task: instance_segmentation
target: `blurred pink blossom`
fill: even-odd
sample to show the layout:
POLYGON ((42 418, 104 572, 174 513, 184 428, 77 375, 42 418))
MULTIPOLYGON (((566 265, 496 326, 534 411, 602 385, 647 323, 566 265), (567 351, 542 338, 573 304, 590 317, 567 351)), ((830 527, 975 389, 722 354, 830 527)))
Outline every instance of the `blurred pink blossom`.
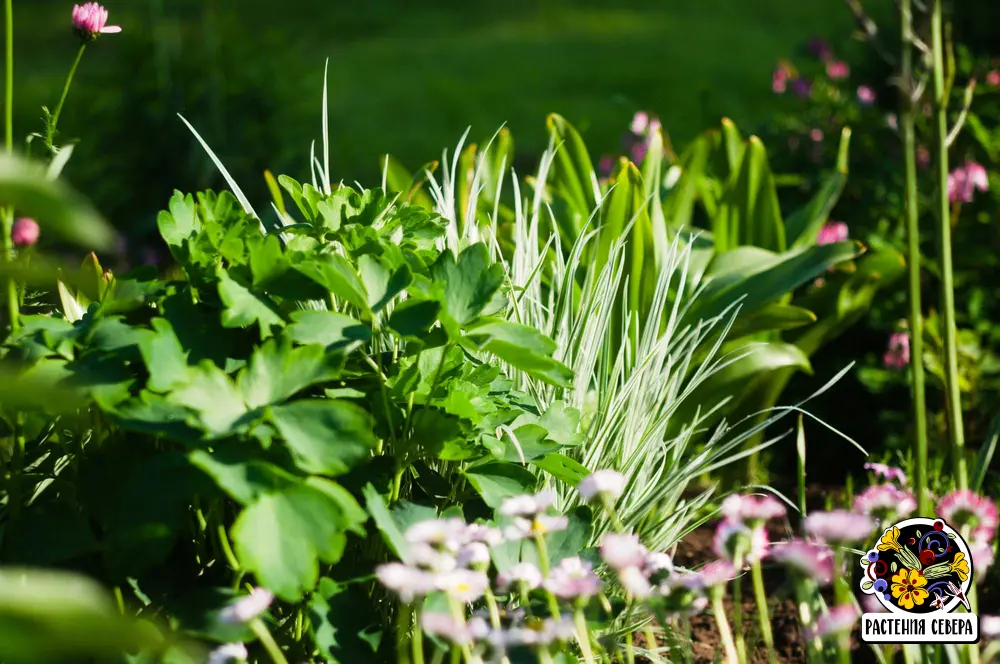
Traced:
POLYGON ((889 339, 887 351, 883 354, 883 364, 888 369, 901 370, 910 364, 910 342, 908 332, 904 331, 893 332, 889 339))
POLYGON ((825 545, 809 542, 799 538, 793 538, 788 541, 777 543, 771 547, 772 559, 785 565, 799 573, 816 581, 821 585, 828 585, 832 580, 834 569, 834 559, 832 550, 825 545))
POLYGON ((1000 86, 1000 70, 994 69, 987 73, 985 79, 986 83, 992 87, 996 87, 1000 86))
POLYGON ((818 128, 813 128, 809 133, 810 139, 815 142, 820 142, 824 139, 824 134, 822 130, 818 128))
POLYGON ((865 515, 853 513, 845 510, 835 510, 826 512, 813 512, 806 517, 803 523, 803 528, 809 536, 829 544, 852 543, 863 540, 869 536, 875 528, 875 523, 871 518, 865 515))
POLYGON ((828 637, 848 632, 852 630, 858 618, 858 611, 853 604, 833 606, 826 614, 819 617, 814 626, 805 630, 810 638, 815 636, 828 637))
POLYGON ((865 462, 864 468, 872 472, 876 477, 880 477, 890 481, 897 481, 904 486, 909 482, 905 473, 901 468, 876 462, 865 462))
POLYGON ((949 203, 968 203, 972 201, 976 190, 985 192, 988 188, 988 176, 984 166, 968 159, 963 165, 955 169, 949 174, 947 186, 949 203))
POLYGON ((772 75, 772 91, 777 94, 782 94, 786 92, 787 87, 787 83, 790 77, 788 69, 784 64, 780 64, 774 71, 772 75))
POLYGON ((858 100, 862 105, 867 106, 871 105, 876 100, 876 95, 873 89, 870 86, 862 85, 857 88, 857 96, 858 100))
POLYGON ((952 492, 942 497, 937 506, 937 514, 956 529, 967 527, 971 529, 972 536, 977 539, 989 542, 993 539, 1000 519, 997 506, 992 500, 967 489, 961 489, 952 492))
POLYGON ((898 131, 899 127, 898 120, 898 116, 894 113, 889 113, 886 117, 886 125, 895 131, 898 131))
POLYGON ((11 238, 13 243, 16 247, 23 248, 33 246, 38 240, 40 233, 40 228, 35 220, 28 218, 20 218, 15 221, 11 230, 11 238))
POLYGON ((931 160, 930 153, 926 146, 921 145, 916 148, 916 161, 919 168, 924 169, 929 167, 931 160))
POLYGON ((108 10, 96 2, 89 2, 82 5, 74 5, 72 16, 73 27, 82 38, 89 41, 97 38, 98 34, 107 34, 120 33, 123 29, 119 26, 110 26, 106 25, 109 15, 108 10))
POLYGON ((828 77, 833 80, 840 80, 848 77, 850 73, 850 68, 845 62, 837 60, 831 60, 827 62, 826 71, 828 77))
POLYGON ((849 236, 849 229, 846 223, 838 221, 831 221, 824 224, 817 236, 817 245, 823 245, 830 244, 847 240, 849 236))
POLYGON ((643 111, 639 111, 634 114, 630 127, 630 131, 635 134, 640 135, 644 134, 648 130, 650 120, 648 114, 643 111))

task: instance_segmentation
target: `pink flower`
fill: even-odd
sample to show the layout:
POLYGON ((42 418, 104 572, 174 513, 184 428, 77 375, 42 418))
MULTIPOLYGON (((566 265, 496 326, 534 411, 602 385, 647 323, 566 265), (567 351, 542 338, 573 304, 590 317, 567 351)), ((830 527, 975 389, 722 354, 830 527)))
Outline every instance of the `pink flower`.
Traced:
POLYGON ((875 527, 875 523, 870 517, 853 513, 845 510, 834 510, 826 512, 814 512, 808 515, 804 521, 803 527, 807 534, 826 543, 838 543, 843 544, 857 542, 865 539, 871 534, 875 527))
POLYGON ((812 88, 811 83, 808 79, 800 77, 792 80, 792 90, 799 98, 806 98, 810 96, 812 88))
POLYGON ((274 599, 274 595, 265 588, 254 588, 249 595, 243 597, 221 611, 219 615, 219 621, 228 624, 243 624, 248 623, 266 611, 274 599))
POLYGON ((822 39, 817 37, 812 39, 806 47, 808 52, 816 58, 823 61, 828 60, 832 55, 832 48, 822 39))
POLYGON ((846 223, 837 221, 831 221, 824 224, 817 236, 817 244, 820 245, 830 244, 847 240, 849 236, 849 229, 846 223))
POLYGON ((449 614, 428 611, 421 614, 421 628, 427 634, 438 637, 458 646, 466 646, 475 641, 485 639, 489 634, 489 629, 486 623, 482 618, 474 617, 467 623, 461 622, 457 620, 449 614))
POLYGON ((698 574, 701 584, 705 587, 711 587, 724 584, 735 578, 737 571, 730 561, 724 560, 718 560, 707 563, 699 570, 698 574))
POLYGON ((980 630, 982 638, 989 640, 1000 640, 1000 616, 982 616, 979 618, 980 622, 980 630))
POLYGON ((404 603, 411 603, 414 599, 426 595, 435 589, 435 576, 428 572, 400 563, 395 562, 382 565, 376 568, 376 575, 380 583, 388 589, 396 593, 404 603))
POLYGON ((871 471, 876 477, 880 477, 890 481, 897 481, 902 485, 908 484, 908 479, 904 471, 900 468, 876 462, 868 462, 864 464, 864 468, 871 471))
POLYGON ((1000 70, 994 69, 987 73, 985 79, 986 83, 992 87, 996 87, 1000 86, 1000 70))
POLYGON ((40 233, 40 228, 35 220, 28 218, 20 218, 15 221, 12 227, 11 236, 14 245, 19 248, 23 248, 33 246, 38 240, 40 233))
POLYGON ((574 599, 585 600, 596 595, 600 592, 601 585, 600 580, 593 571, 591 564, 582 560, 578 557, 564 558, 558 566, 551 570, 549 577, 544 583, 545 587, 557 597, 564 599, 574 599))
POLYGON ((967 527, 971 529, 972 538, 983 540, 987 542, 992 541, 998 525, 998 513, 997 506, 990 499, 981 496, 967 489, 961 489, 948 494, 941 499, 937 506, 937 514, 955 528, 960 529, 967 527))
POLYGON ((834 606, 824 615, 818 618, 814 626, 807 630, 810 638, 817 636, 822 637, 828 637, 851 631, 858 619, 858 613, 856 607, 852 604, 834 606))
POLYGON ((725 560, 734 561, 739 557, 740 561, 752 564, 756 564, 767 555, 769 543, 767 532, 762 526, 749 527, 741 521, 725 519, 717 525, 713 543, 713 550, 718 557, 725 560))
POLYGON ((638 567, 630 566, 618 570, 618 575, 619 581, 627 592, 636 598, 643 599, 649 597, 652 593, 652 587, 642 570, 638 567))
POLYGON ((780 64, 774 71, 772 75, 772 91, 777 94, 782 94, 786 92, 787 88, 787 83, 790 77, 790 74, 786 65, 780 64))
POLYGON ((579 491, 582 497, 588 500, 598 497, 605 497, 615 500, 621 496, 627 483, 624 475, 614 470, 605 469, 596 471, 582 480, 579 486, 579 491))
POLYGON ((456 570, 437 576, 435 580, 436 589, 444 592, 452 598, 463 604, 471 603, 483 596, 488 589, 490 584, 488 576, 482 572, 465 569, 456 569, 456 570))
POLYGON ((780 501, 769 495, 759 496, 744 496, 737 494, 731 494, 723 502, 721 509, 723 515, 728 519, 761 522, 777 518, 783 518, 786 514, 786 508, 780 501))
POLYGON ((503 591, 515 586, 522 586, 527 589, 534 589, 540 587, 542 580, 542 576, 540 570, 533 564, 529 562, 521 562, 500 573, 497 578, 498 584, 503 591))
POLYGON ((86 41, 94 41, 99 34, 107 34, 120 33, 123 29, 119 26, 110 26, 106 25, 108 18, 108 11, 96 2, 89 2, 82 5, 74 5, 72 17, 73 26, 79 36, 86 41))
POLYGON ((648 554, 647 549, 641 543, 636 535, 608 533, 602 539, 600 549, 601 557, 608 566, 616 570, 620 570, 629 567, 642 567, 646 562, 648 554))
POLYGON ((895 113, 889 113, 886 117, 886 124, 890 129, 899 130, 898 117, 895 113))
POLYGON ((857 88, 857 96, 859 103, 865 106, 871 105, 876 100, 876 95, 873 89, 870 86, 862 85, 857 88))
POLYGON ((974 566, 976 574, 975 579, 977 583, 982 583, 987 578, 987 571, 994 561, 995 557, 993 545, 989 542, 979 538, 975 538, 969 544, 970 557, 974 566))
POLYGON ((646 112, 640 111, 635 113, 630 125, 630 130, 633 134, 642 135, 646 132, 649 126, 649 116, 646 112))
POLYGON ((849 77, 850 69, 848 65, 842 61, 836 60, 831 60, 827 62, 826 71, 828 77, 833 80, 839 80, 849 77))
POLYGON ((884 520, 890 516, 901 518, 908 516, 916 509, 916 501, 912 495, 891 484, 883 484, 869 487, 855 497, 853 507, 855 511, 873 516, 880 520, 884 520))
POLYGON ((608 155, 604 155, 599 159, 598 166, 598 175, 607 178, 611 173, 613 169, 615 161, 615 157, 608 155))
POLYGON ((770 554, 772 560, 782 563, 796 572, 814 580, 821 585, 828 585, 832 580, 834 569, 834 560, 832 551, 826 546, 809 542, 799 538, 794 538, 785 542, 777 543, 772 546, 770 554))
POLYGON ((862 606, 865 613, 885 613, 889 611, 881 603, 874 594, 870 595, 863 595, 861 602, 862 606))
POLYGON ((911 362, 909 334, 905 331, 893 332, 889 339, 887 351, 883 354, 883 364, 887 369, 900 370, 906 367, 911 362))
POLYGON ((228 662, 235 661, 241 662, 247 660, 249 656, 247 649, 242 643, 235 642, 224 644, 216 648, 209 653, 207 664, 227 664, 228 662))
POLYGON ((975 161, 966 161, 964 165, 957 168, 949 174, 947 187, 949 203, 968 203, 973 201, 975 189, 984 192, 988 189, 988 176, 984 167, 975 161))
POLYGON ((499 513, 504 516, 532 516, 544 512, 555 503, 555 493, 548 490, 533 495, 529 494, 524 494, 512 497, 504 500, 499 509, 499 513))
POLYGON ((813 128, 809 133, 810 139, 815 142, 818 143, 822 141, 824 137, 823 131, 818 128, 813 128))

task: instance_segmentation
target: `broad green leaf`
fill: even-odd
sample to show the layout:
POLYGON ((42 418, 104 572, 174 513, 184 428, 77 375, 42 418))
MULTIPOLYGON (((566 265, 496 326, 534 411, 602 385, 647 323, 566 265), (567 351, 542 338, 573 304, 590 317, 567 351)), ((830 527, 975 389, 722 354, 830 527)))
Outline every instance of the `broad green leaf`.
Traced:
POLYGON ((110 594, 89 578, 70 572, 30 568, 0 567, 0 658, 7 662, 66 662, 81 657, 105 657, 160 643, 162 638, 153 627, 128 620, 120 614, 110 594))
POLYGON ((260 584, 285 601, 296 602, 316 586, 319 574, 319 561, 333 564, 341 558, 346 541, 345 529, 347 516, 340 504, 320 489, 308 484, 301 484, 273 493, 263 494, 240 514, 231 531, 237 557, 242 567, 254 573, 260 584))
POLYGON ((410 284, 413 277, 409 267, 405 264, 396 270, 392 270, 382 262, 370 255, 363 255, 358 260, 359 273, 368 296, 368 304, 373 312, 377 313, 410 284))
POLYGON ((149 375, 147 388, 155 392, 166 392, 185 383, 188 375, 187 358, 184 349, 167 319, 157 317, 150 322, 154 333, 145 336, 140 343, 139 347, 149 375))
POLYGON ((246 327, 255 323, 259 324, 262 336, 268 336, 272 326, 280 326, 285 323, 277 304, 266 294, 254 292, 249 286, 236 279, 220 266, 216 273, 219 280, 218 287, 219 295, 225 307, 222 314, 222 326, 227 327, 246 327))
POLYGON ((531 460, 530 463, 555 478, 575 487, 579 485, 580 481, 590 474, 589 470, 584 466, 568 456, 557 453, 551 453, 539 458, 531 460))
POLYGON ((240 372, 236 382, 237 389, 245 402, 251 409, 284 401, 309 386, 334 379, 338 376, 343 365, 343 355, 329 353, 319 345, 293 347, 286 338, 268 340, 251 354, 248 366, 240 372))
POLYGON ((811 311, 801 307, 778 303, 771 303, 751 312, 737 316, 727 336, 727 340, 734 340, 743 337, 765 332, 773 332, 805 326, 816 322, 817 316, 811 311))
POLYGON ((364 487, 363 492, 366 507, 377 527, 382 534, 386 544, 393 554, 405 562, 408 558, 408 544, 403 531, 393 517, 383 497, 373 485, 369 483, 364 487))
POLYGON ((570 246, 574 242, 582 227, 596 206, 595 177, 593 165, 585 144, 578 132, 566 119, 557 114, 550 114, 545 122, 556 151, 547 182, 568 202, 572 217, 565 221, 559 220, 565 246, 570 246))
POLYGON ((712 220, 712 228, 716 241, 716 250, 725 252, 741 245, 756 246, 780 253, 786 249, 784 224, 782 220, 773 176, 767 161, 766 150, 758 137, 752 135, 743 151, 742 160, 735 179, 727 182, 721 205, 712 220))
POLYGON ((505 499, 517 495, 531 492, 537 483, 537 479, 532 472, 514 463, 502 462, 490 462, 467 469, 464 474, 489 507, 498 508, 505 499))
POLYGON ((187 407, 196 413, 199 421, 209 434, 216 436, 227 436, 247 412, 247 407, 231 379, 220 369, 209 361, 204 361, 188 370, 186 383, 169 394, 170 402, 187 407))
POLYGON ((373 420, 367 411, 350 402, 321 399, 296 401, 270 409, 270 418, 290 448, 300 468, 308 472, 329 475, 343 474, 360 461, 368 457, 376 442, 373 432, 373 420))
POLYGON ((709 319, 718 315, 742 297, 741 311, 749 312, 775 300, 825 273, 830 267, 857 257, 864 250, 859 244, 852 242, 840 242, 825 245, 806 247, 777 254, 755 247, 741 247, 717 256, 710 266, 708 275, 712 280, 688 312, 688 320, 709 319))
POLYGON ((235 448, 230 446, 210 454, 203 450, 196 450, 188 454, 189 463, 201 470, 212 479, 219 488, 240 504, 245 505, 252 503, 264 494, 273 493, 292 486, 297 482, 297 478, 275 465, 253 456, 254 449, 235 448))
POLYGON ((420 337, 426 334, 437 320, 440 309, 440 303, 434 300, 405 300, 395 307, 389 319, 388 324, 391 329, 405 337, 420 337))
POLYGON ((496 339, 490 339, 483 348, 509 364, 542 381, 557 387, 570 387, 573 377, 573 372, 562 363, 550 357, 544 356, 524 347, 512 342, 496 339))
POLYGON ((435 291, 441 306, 442 321, 446 316, 452 328, 449 333, 457 333, 456 327, 465 326, 486 309, 503 282, 504 272, 502 265, 491 263, 488 250, 484 244, 480 243, 469 246, 456 259, 450 251, 445 251, 431 268, 435 291))
POLYGON ((347 664, 377 660, 376 653, 382 628, 380 616, 375 612, 374 602, 357 585, 341 584, 325 577, 320 579, 317 590, 311 596, 308 606, 308 618, 314 640, 324 662, 331 664, 347 664))
POLYGON ((371 330, 359 321, 344 314, 323 310, 300 310, 291 313, 292 324, 286 328, 287 336, 298 344, 320 344, 330 350, 352 347, 371 338, 371 330))
POLYGON ((317 259, 306 261, 296 265, 295 269, 325 288, 339 298, 352 305, 365 315, 369 314, 368 297, 364 284, 355 269, 345 257, 335 254, 326 254, 317 259))
POLYGON ((114 231, 90 204, 87 200, 71 189, 61 180, 50 179, 44 167, 37 163, 12 154, 0 154, 0 204, 14 208, 21 215, 33 218, 39 223, 43 235, 50 232, 55 236, 77 244, 103 250, 113 250, 116 235, 114 231))

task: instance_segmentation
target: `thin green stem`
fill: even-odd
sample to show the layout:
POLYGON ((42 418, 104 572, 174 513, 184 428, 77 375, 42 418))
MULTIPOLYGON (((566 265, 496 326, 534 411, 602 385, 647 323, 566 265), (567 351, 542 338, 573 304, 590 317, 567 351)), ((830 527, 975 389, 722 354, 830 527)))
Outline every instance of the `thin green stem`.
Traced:
POLYGON ((403 604, 398 612, 396 629, 397 645, 397 660, 398 664, 411 664, 409 630, 412 619, 413 611, 413 607, 408 604, 403 604))
POLYGON ((947 140, 948 132, 947 108, 948 102, 944 66, 944 47, 942 35, 943 13, 943 0, 933 0, 931 20, 935 117, 935 137, 939 257, 941 276, 941 305, 943 316, 943 331, 947 418, 954 470, 957 484, 960 488, 967 488, 968 482, 964 449, 964 431, 959 383, 951 237, 950 219, 947 186, 949 164, 947 140))
POLYGON ((420 610, 419 608, 414 611, 414 624, 412 637, 411 641, 413 664, 424 664, 424 649, 422 635, 423 637, 420 619, 420 610))
MULTIPOLYGON (((851 591, 848 583, 848 579, 841 574, 844 569, 844 556, 843 549, 836 547, 834 550, 834 564, 835 576, 833 584, 834 586, 834 594, 837 605, 844 605, 851 602, 851 591)), ((837 647, 838 661, 842 664, 850 664, 851 660, 850 645, 850 633, 840 634, 837 638, 837 647)))
MULTIPOLYGON (((5 130, 5 149, 8 154, 13 153, 13 109, 14 59, 13 0, 5 0, 5 114, 4 118, 5 130)), ((13 245, 11 237, 14 215, 13 207, 3 208, 0 226, 0 263, 13 262, 13 245)), ((5 285, 5 291, 10 330, 12 334, 19 328, 19 301, 17 284, 13 277, 7 277, 5 285)))
POLYGON ((744 625, 742 607, 742 578, 738 576, 732 582, 733 619, 735 624, 734 638, 738 660, 740 664, 746 664, 747 660, 747 653, 745 640, 743 632, 744 625))
POLYGON ((911 357, 910 369, 911 385, 911 394, 915 432, 914 443, 914 456, 916 464, 915 489, 917 493, 919 514, 931 513, 927 491, 927 428, 924 369, 923 364, 923 326, 920 281, 921 256, 919 242, 919 219, 915 141, 915 131, 912 64, 913 38, 912 0, 900 0, 902 32, 901 77, 903 84, 901 123, 904 144, 906 216, 907 220, 907 254, 909 309, 909 326, 911 357))
POLYGON ((217 526, 217 536, 224 555, 228 564, 233 571, 239 572, 241 568, 239 563, 230 545, 224 524, 220 522, 217 526))
POLYGON ((52 149, 56 134, 57 125, 60 117, 75 74, 80 63, 86 47, 87 43, 82 41, 67 77, 58 103, 46 129, 46 147, 52 149))
POLYGON ((574 622, 576 629, 578 642, 580 646, 584 661, 588 664, 594 664, 594 657, 590 642, 589 633, 583 611, 578 608, 574 614, 574 622))
MULTIPOLYGON (((537 533, 534 538, 535 543, 538 551, 539 565, 543 578, 548 578, 550 567, 547 546, 543 534, 537 533)), ((558 603, 554 594, 546 588, 545 591, 550 612, 553 618, 557 620, 560 618, 560 613, 558 603)))
POLYGON ((255 618, 249 624, 251 629, 263 647, 274 664, 288 664, 287 660, 265 624, 260 618, 255 618))
POLYGON ((712 588, 711 593, 712 596, 711 603, 713 614, 716 621, 726 657, 727 664, 738 664, 738 656, 733 638, 733 634, 724 610, 723 601, 724 584, 712 588))
POLYGON ((764 585, 761 564, 758 562, 751 565, 751 572, 754 591, 762 637, 768 652, 768 656, 770 664, 776 664, 777 660, 774 648, 774 642, 767 602, 767 597, 764 585))

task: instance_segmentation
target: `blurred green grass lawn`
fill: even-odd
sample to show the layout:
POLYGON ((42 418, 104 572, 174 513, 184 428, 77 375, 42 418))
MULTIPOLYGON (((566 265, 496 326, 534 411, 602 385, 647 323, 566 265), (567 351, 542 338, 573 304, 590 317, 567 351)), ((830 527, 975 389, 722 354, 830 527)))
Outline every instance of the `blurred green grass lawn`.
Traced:
MULTIPOLYGON (((228 164, 233 159, 234 175, 257 192, 261 166, 307 178, 309 142, 319 138, 323 62, 330 57, 331 168, 334 178, 376 183, 379 155, 390 152, 412 167, 437 157, 471 125, 473 140, 485 139, 505 121, 513 133, 525 169, 545 144, 544 115, 555 110, 580 126, 595 154, 617 152, 622 132, 636 108, 658 113, 675 143, 682 143, 726 114, 750 131, 768 118, 782 101, 770 92, 770 74, 777 59, 793 55, 812 35, 845 38, 853 25, 842 0, 635 0, 628 2, 549 0, 496 2, 428 0, 371 0, 366 2, 230 0, 106 0, 113 24, 123 25, 123 34, 103 38, 89 48, 65 112, 64 136, 79 136, 84 142, 67 175, 88 189, 121 227, 145 205, 164 206, 165 199, 145 203, 137 190, 129 202, 101 183, 127 176, 137 160, 165 160, 164 151, 193 149, 181 134, 166 145, 123 91, 155 74, 164 99, 183 99, 176 89, 196 85, 227 88, 234 77, 270 104, 251 110, 238 103, 177 104, 228 164), (275 135, 266 147, 254 128, 265 126, 275 135), (195 59, 194 75, 181 76, 181 63, 195 59), (99 130, 106 125, 118 128, 112 140, 99 130), (138 67, 141 59, 155 62, 154 69, 138 67)), ((76 46, 68 24, 72 3, 60 0, 16 1, 19 135, 40 127, 38 107, 54 103, 76 46)), ((170 178, 171 169, 163 167, 145 178, 170 178)), ((158 182, 154 190, 183 186, 184 182, 158 182)))

